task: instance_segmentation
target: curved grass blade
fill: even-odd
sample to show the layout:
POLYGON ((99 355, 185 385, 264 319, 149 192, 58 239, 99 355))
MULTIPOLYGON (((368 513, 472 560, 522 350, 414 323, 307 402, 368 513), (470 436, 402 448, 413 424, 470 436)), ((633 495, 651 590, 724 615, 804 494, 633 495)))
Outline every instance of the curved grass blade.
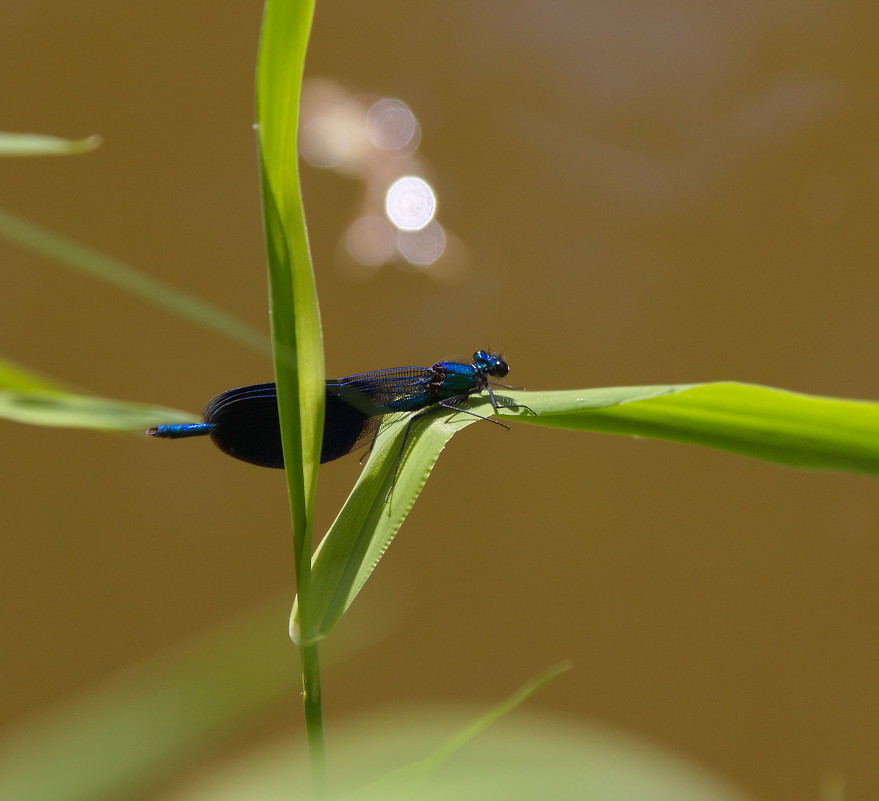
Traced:
MULTIPOLYGON (((480 421, 477 417, 438 409, 434 414, 426 415, 412 425, 398 471, 396 465, 409 416, 386 427, 378 439, 371 455, 348 499, 314 555, 312 571, 313 612, 310 626, 303 625, 298 608, 298 596, 291 618, 291 637, 297 642, 316 641, 326 636, 351 604, 387 549, 415 502, 446 443, 459 430, 480 421), (390 497, 385 500, 396 471, 396 483, 390 497)), ((675 391, 673 387, 661 386, 599 390, 591 391, 590 403, 594 406, 607 406, 675 391)), ((468 400, 467 409, 486 418, 496 413, 489 398, 468 400)), ((505 391, 497 398, 502 402, 528 404, 530 396, 553 394, 505 391)), ((534 418, 525 409, 501 410, 504 421, 534 418)))
POLYGON ((96 135, 77 140, 72 140, 49 135, 4 132, 0 132, 0 157, 20 157, 66 155, 73 155, 89 152, 97 148, 101 143, 101 137, 96 135))
MULTIPOLYGON (((311 626, 304 626, 299 614, 298 597, 291 618, 291 638, 300 643, 313 642, 326 636, 351 604, 388 547, 413 506, 446 443, 458 430, 480 421, 474 416, 438 409, 435 414, 426 415, 412 424, 398 468, 401 447, 409 419, 406 415, 384 427, 360 476, 345 504, 315 553, 312 564, 312 602, 311 626), (389 496, 387 495, 396 472, 396 482, 389 496)), ((488 398, 467 405, 468 410, 487 417, 495 412, 488 398)))

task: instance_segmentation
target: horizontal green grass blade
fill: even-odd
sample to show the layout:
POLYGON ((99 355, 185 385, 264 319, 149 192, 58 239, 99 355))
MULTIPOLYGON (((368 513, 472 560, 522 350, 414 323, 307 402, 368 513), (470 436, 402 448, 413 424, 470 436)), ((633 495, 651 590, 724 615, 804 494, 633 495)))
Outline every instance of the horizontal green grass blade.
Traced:
POLYGON ((161 406, 121 401, 77 393, 62 385, 0 358, 0 418, 21 423, 43 426, 143 432, 147 428, 156 424, 197 422, 201 418, 197 415, 161 406))
POLYGON ((193 414, 163 407, 60 392, 35 391, 29 392, 6 390, 0 390, 0 418, 27 424, 56 427, 83 428, 101 430, 142 431, 156 424, 195 422, 201 418, 193 414))
POLYGON ((518 415, 518 422, 575 430, 642 436, 702 445, 729 451, 791 467, 847 471, 879 476, 879 403, 809 395, 733 381, 701 384, 574 391, 509 393, 516 403, 527 403, 538 415, 518 415))
POLYGON ((0 132, 0 157, 18 157, 39 156, 72 155, 89 152, 97 148, 101 143, 101 137, 96 135, 76 140, 66 139, 50 135, 0 132))

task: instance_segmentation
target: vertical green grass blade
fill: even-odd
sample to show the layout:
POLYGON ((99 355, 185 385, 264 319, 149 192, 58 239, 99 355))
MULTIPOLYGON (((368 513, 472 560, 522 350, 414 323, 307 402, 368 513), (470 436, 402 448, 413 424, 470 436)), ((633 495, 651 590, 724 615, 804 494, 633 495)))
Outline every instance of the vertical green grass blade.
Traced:
POLYGON ((324 375, 319 314, 299 179, 297 146, 299 108, 303 67, 313 11, 311 0, 268 0, 265 8, 257 71, 257 123, 265 233, 267 246, 270 311, 281 427, 299 565, 307 564, 309 555, 303 548, 314 497, 321 442, 324 375))
MULTIPOLYGON (((304 62, 314 8, 313 0, 266 0, 257 71, 257 113, 259 161, 267 253, 271 326, 282 442, 293 527, 298 599, 306 619, 310 619, 312 519, 323 427, 325 376, 316 289, 308 244, 298 168, 298 125, 304 62)), ((326 779, 319 656, 316 643, 301 647, 303 699, 313 787, 318 798, 326 795, 326 779)))

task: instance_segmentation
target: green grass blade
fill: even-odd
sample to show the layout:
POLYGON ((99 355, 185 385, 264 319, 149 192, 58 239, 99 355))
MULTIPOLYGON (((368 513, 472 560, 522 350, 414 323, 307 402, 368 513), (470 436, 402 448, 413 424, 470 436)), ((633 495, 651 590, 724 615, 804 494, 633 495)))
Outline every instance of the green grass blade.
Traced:
MULTIPOLYGON (((291 513, 298 596, 306 619, 311 619, 311 566, 313 510, 323 430, 325 376, 317 295, 308 242, 298 166, 298 125, 304 63, 314 10, 313 0, 266 0, 259 50, 256 86, 258 146, 264 226, 267 247, 270 314, 281 435, 291 513)), ((303 684, 303 703, 313 786, 318 796, 324 797, 327 785, 318 646, 315 642, 300 648, 303 684)))
POLYGON ((143 432, 146 428, 159 423, 182 423, 199 421, 199 417, 189 413, 163 407, 60 392, 0 390, 0 418, 22 423, 43 426, 143 432))
MULTIPOLYGON (((297 642, 311 642, 327 636, 358 594, 399 530, 415 502, 446 443, 457 431, 480 421, 476 417, 459 413, 450 414, 440 409, 415 423, 411 429, 397 475, 397 482, 387 502, 386 497, 394 476, 408 417, 394 423, 382 432, 369 459, 345 504, 315 553, 312 571, 313 607, 310 626, 301 619, 297 598, 291 619, 291 637, 297 642)), ((668 392, 671 388, 664 386, 591 391, 594 406, 604 406, 668 392)), ((495 412, 488 398, 481 397, 468 402, 467 409, 487 418, 495 412)), ((511 402, 528 403, 520 398, 530 397, 536 393, 505 391, 503 396, 511 402)), ((505 420, 531 418, 525 410, 505 410, 501 413, 505 420)))
POLYGON ((553 392, 509 392, 515 402, 528 404, 538 415, 517 414, 518 422, 575 430, 642 436, 702 445, 729 451, 791 467, 847 471, 879 476, 879 403, 807 395, 762 386, 730 382, 704 384, 553 392))
POLYGON ((304 62, 314 9, 313 2, 288 3, 281 0, 267 0, 257 69, 257 115, 261 181, 267 246, 270 304, 281 432, 293 524, 298 593, 308 607, 311 566, 311 521, 322 438, 325 379, 319 313, 302 200, 298 166, 298 123, 304 62))
POLYGON ((0 359, 0 389, 26 392, 63 393, 70 392, 70 388, 62 385, 49 378, 25 369, 7 360, 0 359))
POLYGON ((76 393, 45 377, 35 374, 5 360, 0 360, 0 418, 31 425, 143 432, 146 428, 159 423, 182 423, 199 421, 199 416, 185 412, 154 405, 120 401, 76 393))
MULTIPOLYGON (((806 395, 753 385, 729 383, 645 386, 548 392, 503 391, 506 402, 524 404, 534 410, 535 416, 522 409, 501 410, 503 420, 573 430, 643 436, 714 447, 792 467, 841 470, 879 475, 879 404, 806 395)), ((306 642, 326 636, 354 600, 402 524, 444 446, 458 429, 479 421, 461 414, 449 415, 438 412, 414 424, 389 503, 384 500, 392 479, 405 423, 395 423, 383 433, 348 500, 315 554, 312 576, 314 612, 311 626, 304 627, 295 605, 290 631, 295 640, 306 642)), ((473 411, 488 417, 493 411, 487 399, 467 406, 473 411)))
POLYGON ((370 785, 347 796, 345 801, 350 801, 405 796, 417 790, 448 759, 487 728, 514 710, 548 683, 571 668, 571 664, 566 662, 552 667, 528 682, 490 710, 467 726, 426 757, 396 770, 370 785))
POLYGON ((215 330, 232 339, 262 352, 269 352, 269 342, 264 334, 210 303, 171 287, 123 263, 35 224, 0 209, 0 235, 21 246, 126 291, 189 320, 215 330))
MULTIPOLYGON (((378 438, 372 453, 348 499, 315 553, 312 570, 312 614, 310 627, 301 620, 297 597, 291 620, 291 635, 296 642, 312 642, 326 636, 348 608, 385 552, 413 506, 446 443, 458 430, 480 421, 474 416, 438 411, 415 422, 409 434, 393 490, 388 498, 388 494, 395 473, 408 417, 388 425, 378 438)), ((493 410, 487 399, 467 406, 478 414, 490 415, 493 410)))
POLYGON ((49 135, 0 132, 0 157, 20 157, 39 156, 72 155, 89 152, 97 148, 101 143, 101 137, 96 135, 77 140, 71 140, 49 135))
MULTIPOLYGON (((307 237, 298 166, 298 123, 302 76, 314 2, 289 3, 284 0, 267 0, 257 70, 257 118, 262 194, 267 246, 271 322, 283 446, 297 543, 302 548, 313 503, 321 442, 324 384, 325 380, 317 296, 307 237)), ((307 550, 302 561, 308 563, 307 550)))
MULTIPOLYGON (((315 553, 312 571, 312 612, 310 626, 302 620, 297 599, 291 618, 291 637, 297 642, 312 642, 327 636, 358 594, 395 536, 415 502, 446 443, 459 430, 480 421, 475 416, 438 411, 421 419, 412 426, 399 467, 396 484, 387 502, 386 497, 394 476, 408 417, 390 425, 383 432, 347 501, 315 553)), ((591 403, 595 406, 606 406, 674 391, 670 386, 591 390, 591 403)), ((467 409, 487 418, 495 412, 488 398, 481 397, 468 402, 467 409)), ((514 403, 524 403, 535 394, 548 395, 553 394, 504 391, 503 397, 514 403)), ((531 418, 525 410, 502 410, 504 420, 531 418)))

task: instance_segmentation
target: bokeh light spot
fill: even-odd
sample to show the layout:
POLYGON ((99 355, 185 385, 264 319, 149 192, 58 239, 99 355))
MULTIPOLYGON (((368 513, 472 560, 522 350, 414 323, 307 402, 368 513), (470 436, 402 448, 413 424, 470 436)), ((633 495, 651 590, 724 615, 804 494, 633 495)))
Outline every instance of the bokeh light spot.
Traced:
POLYGON ((405 176, 394 182, 389 188, 386 194, 385 205, 387 216, 396 227, 405 231, 416 231, 425 227, 433 219, 436 209, 436 199, 432 188, 427 182, 417 176, 405 176))
POLYGON ((302 156, 311 165, 320 168, 335 168, 348 157, 350 149, 350 139, 346 130, 338 124, 337 120, 329 116, 319 116, 310 120, 303 126, 300 136, 299 148, 302 156))
POLYGON ((420 130, 414 115, 406 104, 399 100, 385 98, 374 103, 367 114, 367 129, 369 137, 375 146, 382 150, 390 152, 397 156, 407 155, 417 148, 420 137, 420 130))
POLYGON ((439 259, 445 248, 446 239, 444 230, 440 224, 434 220, 422 229, 415 231, 402 230, 398 232, 397 245, 402 256, 410 263, 419 266, 427 266, 439 259))
POLYGON ((346 248, 354 260, 361 264, 369 266, 378 266, 391 260, 396 250, 396 231, 386 219, 378 216, 368 215, 357 219, 348 229, 346 236, 346 248))

